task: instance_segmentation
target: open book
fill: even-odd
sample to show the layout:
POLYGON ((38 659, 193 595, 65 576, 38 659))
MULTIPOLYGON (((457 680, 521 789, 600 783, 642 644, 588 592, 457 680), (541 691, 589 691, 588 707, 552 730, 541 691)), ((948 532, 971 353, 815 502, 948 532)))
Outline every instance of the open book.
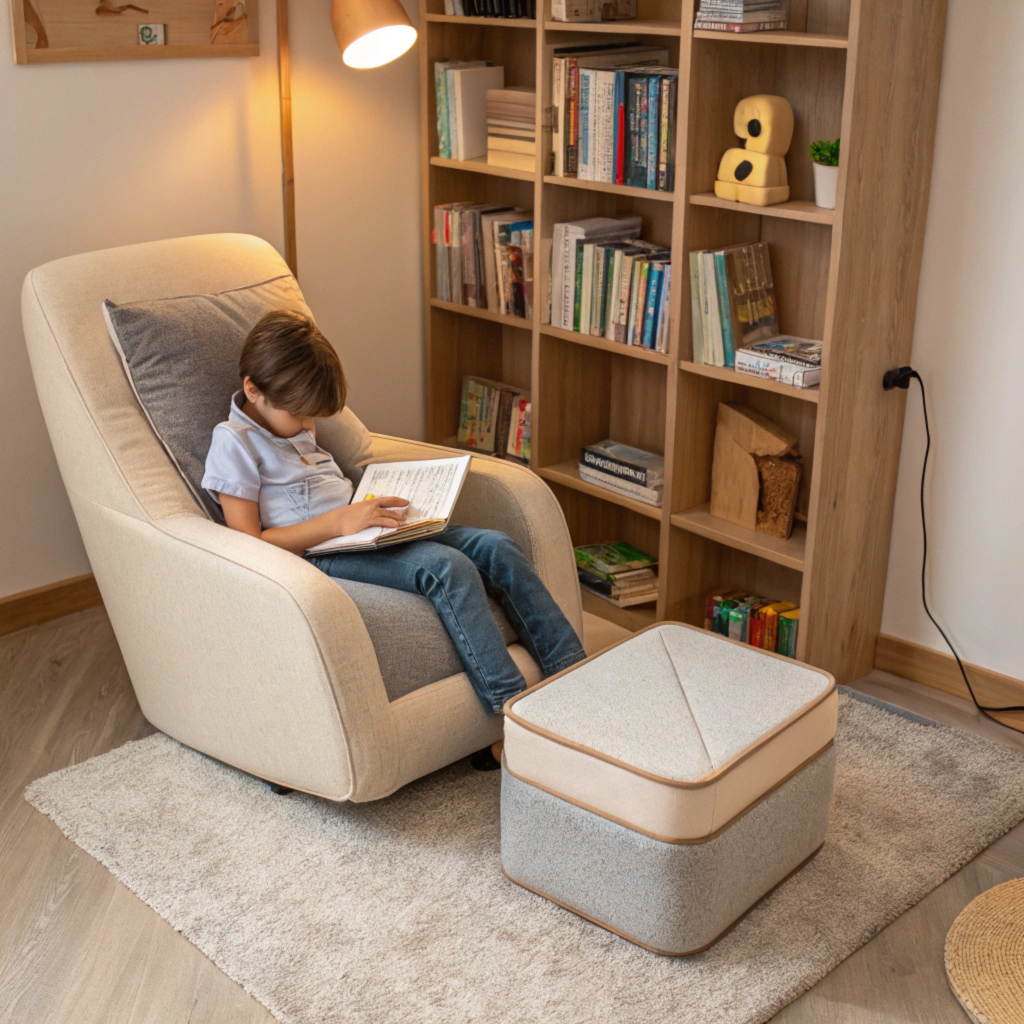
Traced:
POLYGON ((410 502, 404 524, 397 528, 371 527, 351 535, 331 538, 308 549, 308 554, 322 554, 349 551, 371 550, 423 538, 441 532, 445 529, 466 477, 472 456, 463 456, 430 460, 377 463, 368 465, 350 503, 354 503, 382 496, 402 497, 410 502))

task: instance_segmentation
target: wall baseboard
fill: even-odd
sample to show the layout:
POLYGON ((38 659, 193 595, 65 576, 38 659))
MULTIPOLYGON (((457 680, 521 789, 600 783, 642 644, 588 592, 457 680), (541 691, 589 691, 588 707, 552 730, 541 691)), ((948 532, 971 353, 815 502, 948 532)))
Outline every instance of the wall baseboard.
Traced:
MULTIPOLYGON (((952 656, 925 646, 885 634, 878 634, 873 667, 969 700, 970 696, 955 660, 952 656)), ((963 662, 979 702, 988 706, 1024 705, 1024 681, 979 666, 963 662)), ((993 715, 1002 723, 1024 733, 1024 712, 1011 712, 993 715)))
POLYGON ((0 636, 55 619, 68 614, 88 609, 102 604, 102 599, 93 574, 79 576, 0 599, 0 636))

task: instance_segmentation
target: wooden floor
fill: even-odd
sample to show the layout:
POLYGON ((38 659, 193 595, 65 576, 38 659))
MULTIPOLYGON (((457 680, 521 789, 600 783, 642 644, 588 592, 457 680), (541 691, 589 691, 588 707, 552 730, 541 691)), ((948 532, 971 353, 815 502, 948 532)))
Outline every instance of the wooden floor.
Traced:
MULTIPOLYGON (((142 718, 105 613, 101 607, 0 638, 0 1023, 139 1024, 244 1024, 273 1021, 269 1013, 92 859, 64 838, 54 825, 22 800, 25 784, 57 768, 79 762, 153 731, 142 718)), ((966 1018, 945 984, 942 956, 944 935, 959 910, 979 892, 1024 873, 1024 824, 999 841, 774 1018, 780 1024, 963 1024, 966 1018)), ((984 720, 964 701, 880 672, 857 683, 861 690, 933 718, 966 728, 1024 749, 1024 736, 984 720)))

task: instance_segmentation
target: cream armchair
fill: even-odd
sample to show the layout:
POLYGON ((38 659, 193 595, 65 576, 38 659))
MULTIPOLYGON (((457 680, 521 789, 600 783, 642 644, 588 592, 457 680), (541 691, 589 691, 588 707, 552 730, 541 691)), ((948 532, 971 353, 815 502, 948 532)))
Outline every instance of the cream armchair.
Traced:
MULTIPOLYGON (((389 701, 377 653, 356 600, 329 578, 296 556, 215 523, 198 507, 145 417, 107 334, 100 304, 221 291, 265 280, 288 270, 272 246, 249 235, 211 235, 130 246, 58 260, 30 272, 23 288, 23 321, 35 382, 54 449, 99 587, 143 713, 151 723, 182 743, 271 782, 338 800, 375 800, 500 738, 502 719, 485 714, 464 672, 448 674, 389 701)), ((455 514, 456 522, 504 530, 522 546, 574 627, 583 636, 580 600, 569 536, 560 507, 545 484, 527 469, 499 460, 476 456, 455 514)), ((446 449, 369 433, 347 410, 321 435, 346 472, 357 472, 357 461, 435 457, 446 449)), ((398 614, 390 624, 390 654, 418 667, 423 655, 415 635, 403 640, 406 623, 398 614)), ((539 669, 519 644, 509 648, 530 683, 539 679, 539 669)))

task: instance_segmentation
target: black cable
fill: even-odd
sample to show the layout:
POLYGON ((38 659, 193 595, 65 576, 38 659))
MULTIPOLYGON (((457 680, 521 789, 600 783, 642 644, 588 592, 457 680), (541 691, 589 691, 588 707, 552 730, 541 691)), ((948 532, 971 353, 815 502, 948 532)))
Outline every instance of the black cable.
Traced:
MULTIPOLYGON (((898 371, 904 379, 911 377, 917 380, 921 392, 923 415, 926 434, 926 448, 923 463, 920 487, 920 505, 923 541, 923 551, 921 575, 921 589, 923 606, 929 619, 938 631, 955 659, 972 700, 979 711, 996 721, 990 712, 1024 711, 1024 705, 997 707, 984 706, 978 701, 961 659, 949 638, 934 616, 928 604, 926 593, 926 578, 928 547, 925 507, 925 481, 931 445, 931 439, 924 384, 923 380, 918 372, 908 367, 898 371)), ((899 382, 894 381, 895 386, 905 386, 899 382)))

